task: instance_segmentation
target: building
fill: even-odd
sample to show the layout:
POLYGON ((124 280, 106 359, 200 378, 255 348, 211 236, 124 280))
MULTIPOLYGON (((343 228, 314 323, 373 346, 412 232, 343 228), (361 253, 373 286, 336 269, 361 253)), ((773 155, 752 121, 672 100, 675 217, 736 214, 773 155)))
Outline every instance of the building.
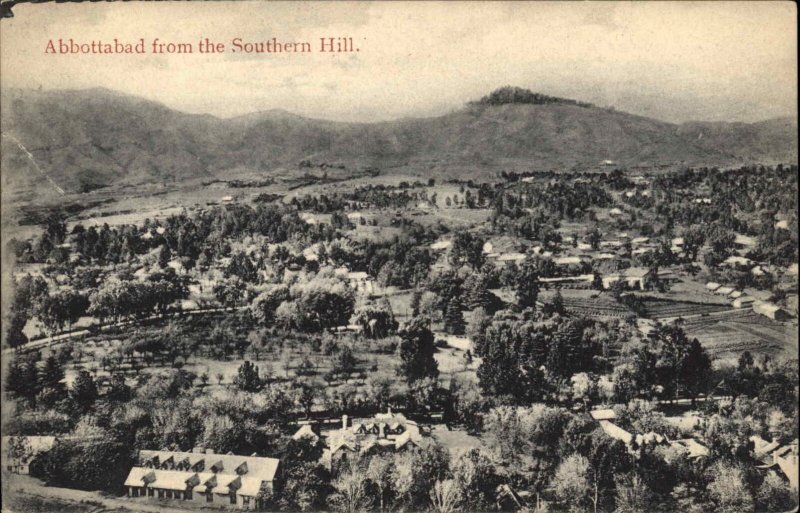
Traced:
POLYGON ((31 466, 35 466, 38 457, 50 451, 57 442, 56 436, 2 436, 2 444, 3 464, 7 471, 18 474, 22 474, 26 475, 30 473, 31 466))
POLYGON ((265 504, 265 499, 275 492, 279 476, 279 459, 254 456, 223 455, 197 450, 193 452, 158 451, 140 450, 137 463, 130 471, 124 484, 128 497, 153 497, 191 501, 204 504, 234 505, 241 509, 261 509, 265 504))
POLYGON ((714 282, 707 282, 706 286, 707 290, 713 292, 720 288, 721 284, 714 282))
POLYGON ((616 417, 615 413, 613 409, 601 409, 597 410, 593 410, 589 412, 593 420, 600 421, 610 421, 615 419, 616 417))
POLYGON ((762 301, 753 303, 753 310, 757 313, 774 320, 781 321, 789 320, 790 316, 784 309, 772 303, 762 301))
POLYGON ((631 288, 637 288, 643 291, 649 284, 652 277, 652 273, 650 269, 643 267, 632 267, 622 271, 621 273, 609 275, 602 278, 603 287, 607 289, 611 287, 613 284, 621 281, 631 288))
POLYGON ((732 287, 726 286, 722 286, 718 288, 717 288, 715 292, 714 293, 718 295, 727 296, 731 294, 735 289, 732 287))
POLYGON ((452 245, 452 241, 448 240, 442 240, 435 242, 430 245, 430 249, 434 251, 442 251, 450 249, 452 245))
POLYGON ((798 493, 798 440, 796 439, 787 445, 781 446, 777 441, 769 442, 756 435, 751 437, 750 440, 753 444, 753 457, 762 464, 756 466, 756 468, 764 470, 774 471, 778 472, 784 476, 788 482, 790 490, 794 493, 798 493))
POLYGON ((755 302, 755 298, 749 296, 743 295, 733 300, 732 305, 735 308, 751 308, 755 302))
POLYGON ((347 272, 346 277, 352 289, 369 294, 374 294, 374 284, 370 276, 365 272, 347 272))
POLYGON ((396 452, 419 446, 424 436, 420 427, 417 423, 408 419, 403 414, 393 413, 390 408, 387 413, 380 413, 369 419, 362 419, 354 420, 351 424, 347 415, 342 415, 342 427, 338 430, 329 433, 327 440, 327 450, 323 457, 327 465, 332 469, 338 465, 360 454, 364 455, 385 452, 396 452))

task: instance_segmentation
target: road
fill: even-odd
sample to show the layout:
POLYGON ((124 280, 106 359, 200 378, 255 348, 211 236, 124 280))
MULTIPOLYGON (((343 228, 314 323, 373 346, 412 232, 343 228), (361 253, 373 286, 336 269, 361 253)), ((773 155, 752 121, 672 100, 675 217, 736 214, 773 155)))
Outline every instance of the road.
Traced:
MULTIPOLYGON (((197 315, 208 313, 227 312, 239 311, 248 308, 246 305, 241 307, 223 308, 225 307, 195 310, 167 312, 165 315, 155 315, 144 318, 123 321, 101 325, 99 324, 93 326, 101 331, 106 330, 112 327, 121 327, 159 319, 181 317, 197 315)), ((89 329, 83 329, 34 340, 17 349, 9 348, 3 350, 3 354, 10 354, 16 352, 27 352, 49 347, 55 346, 64 341, 77 337, 81 337, 90 333, 89 329)))

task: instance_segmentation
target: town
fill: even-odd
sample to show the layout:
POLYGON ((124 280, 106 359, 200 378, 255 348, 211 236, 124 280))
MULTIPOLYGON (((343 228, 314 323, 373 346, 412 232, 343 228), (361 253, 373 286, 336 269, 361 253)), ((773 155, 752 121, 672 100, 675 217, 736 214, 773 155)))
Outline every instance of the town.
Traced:
POLYGON ((326 166, 309 166, 301 186, 207 187, 217 196, 207 204, 114 224, 97 219, 44 218, 39 233, 7 243, 15 261, 12 300, 3 326, 9 364, 3 382, 12 413, 4 417, 3 470, 10 487, 79 491, 120 512, 154 504, 165 511, 210 507, 258 510, 413 511, 785 511, 797 506, 798 475, 797 372, 797 165, 687 168, 677 171, 619 169, 611 160, 584 171, 503 172, 485 182, 372 174, 346 181, 326 180, 326 166))

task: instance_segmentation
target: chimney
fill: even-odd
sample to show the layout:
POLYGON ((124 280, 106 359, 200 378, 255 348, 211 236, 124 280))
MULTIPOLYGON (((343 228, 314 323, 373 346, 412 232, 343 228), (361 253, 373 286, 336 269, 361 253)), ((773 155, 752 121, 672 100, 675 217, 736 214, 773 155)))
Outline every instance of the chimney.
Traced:
POLYGON ((214 450, 210 448, 207 448, 206 450, 206 454, 210 454, 211 455, 215 454, 214 450))
POLYGON ((348 415, 344 414, 342 416, 342 429, 346 429, 348 426, 348 415))

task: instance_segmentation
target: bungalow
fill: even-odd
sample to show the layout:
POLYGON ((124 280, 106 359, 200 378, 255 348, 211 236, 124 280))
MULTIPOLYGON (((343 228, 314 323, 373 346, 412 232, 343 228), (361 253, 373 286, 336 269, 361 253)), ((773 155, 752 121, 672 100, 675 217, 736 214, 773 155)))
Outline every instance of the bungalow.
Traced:
POLYGON ((138 462, 130 471, 124 485, 129 497, 153 497, 191 501, 204 504, 215 503, 234 505, 241 509, 262 509, 265 505, 265 499, 275 491, 279 468, 279 460, 255 456, 219 455, 212 452, 143 451, 139 452, 138 462))
POLYGON ((742 295, 734 300, 732 303, 732 306, 737 309, 742 308, 751 308, 755 302, 755 298, 750 296, 742 295))
POLYGON ((714 282, 707 282, 706 287, 709 291, 713 292, 720 288, 721 284, 714 282))
POLYGON ((599 423, 604 432, 610 437, 621 441, 627 445, 631 444, 634 440, 634 436, 630 433, 609 421, 610 420, 600 420, 599 423))
POLYGON ((784 309, 774 303, 764 302, 755 302, 753 305, 753 310, 758 313, 773 320, 782 321, 788 320, 790 316, 784 309))
POLYGON ((735 234, 734 245, 739 249, 749 249, 755 247, 757 244, 757 238, 740 234, 735 234))
POLYGON ((528 258, 524 253, 515 253, 508 253, 502 254, 497 257, 497 261, 505 265, 509 266, 513 264, 519 264, 528 258))
POLYGON ((4 459, 4 465, 9 472, 26 475, 30 473, 31 466, 35 464, 37 457, 50 451, 57 442, 56 436, 2 436, 2 452, 4 459))
POLYGON ((726 286, 722 286, 718 288, 717 288, 715 292, 714 293, 718 295, 727 296, 732 293, 735 289, 732 287, 726 286))
POLYGON ((442 251, 450 249, 452 246, 452 241, 448 240, 442 240, 431 244, 430 249, 434 251, 442 251))
POLYGON ((708 456, 710 452, 708 448, 693 438, 677 440, 670 442, 670 446, 682 449, 687 452, 687 456, 691 459, 696 459, 708 456))
POLYGON ((601 409, 597 410, 593 410, 589 412, 593 420, 600 421, 607 421, 614 420, 616 417, 615 413, 613 409, 601 409))
POLYGON ((740 256, 733 255, 724 260, 723 264, 730 267, 747 267, 749 268, 756 264, 753 260, 740 256))
POLYGON ((562 257, 559 257, 554 260, 555 265, 559 266, 580 265, 587 261, 588 259, 584 257, 576 256, 566 256, 562 257))
POLYGON ((423 435, 418 423, 407 419, 404 415, 393 413, 390 408, 387 413, 376 414, 372 419, 356 420, 350 425, 348 415, 342 415, 342 426, 339 430, 331 432, 326 439, 328 448, 324 457, 328 466, 332 469, 341 462, 346 461, 358 454, 369 454, 379 452, 396 452, 420 445, 423 435))
POLYGON ((629 287, 636 288, 643 290, 647 287, 652 277, 652 273, 650 269, 643 267, 632 267, 622 271, 620 274, 613 274, 602 278, 603 287, 607 289, 611 287, 615 283, 622 281, 629 287))
POLYGON ((353 288, 360 292, 364 292, 368 294, 374 294, 374 285, 370 276, 365 272, 348 272, 346 276, 348 281, 353 288))

